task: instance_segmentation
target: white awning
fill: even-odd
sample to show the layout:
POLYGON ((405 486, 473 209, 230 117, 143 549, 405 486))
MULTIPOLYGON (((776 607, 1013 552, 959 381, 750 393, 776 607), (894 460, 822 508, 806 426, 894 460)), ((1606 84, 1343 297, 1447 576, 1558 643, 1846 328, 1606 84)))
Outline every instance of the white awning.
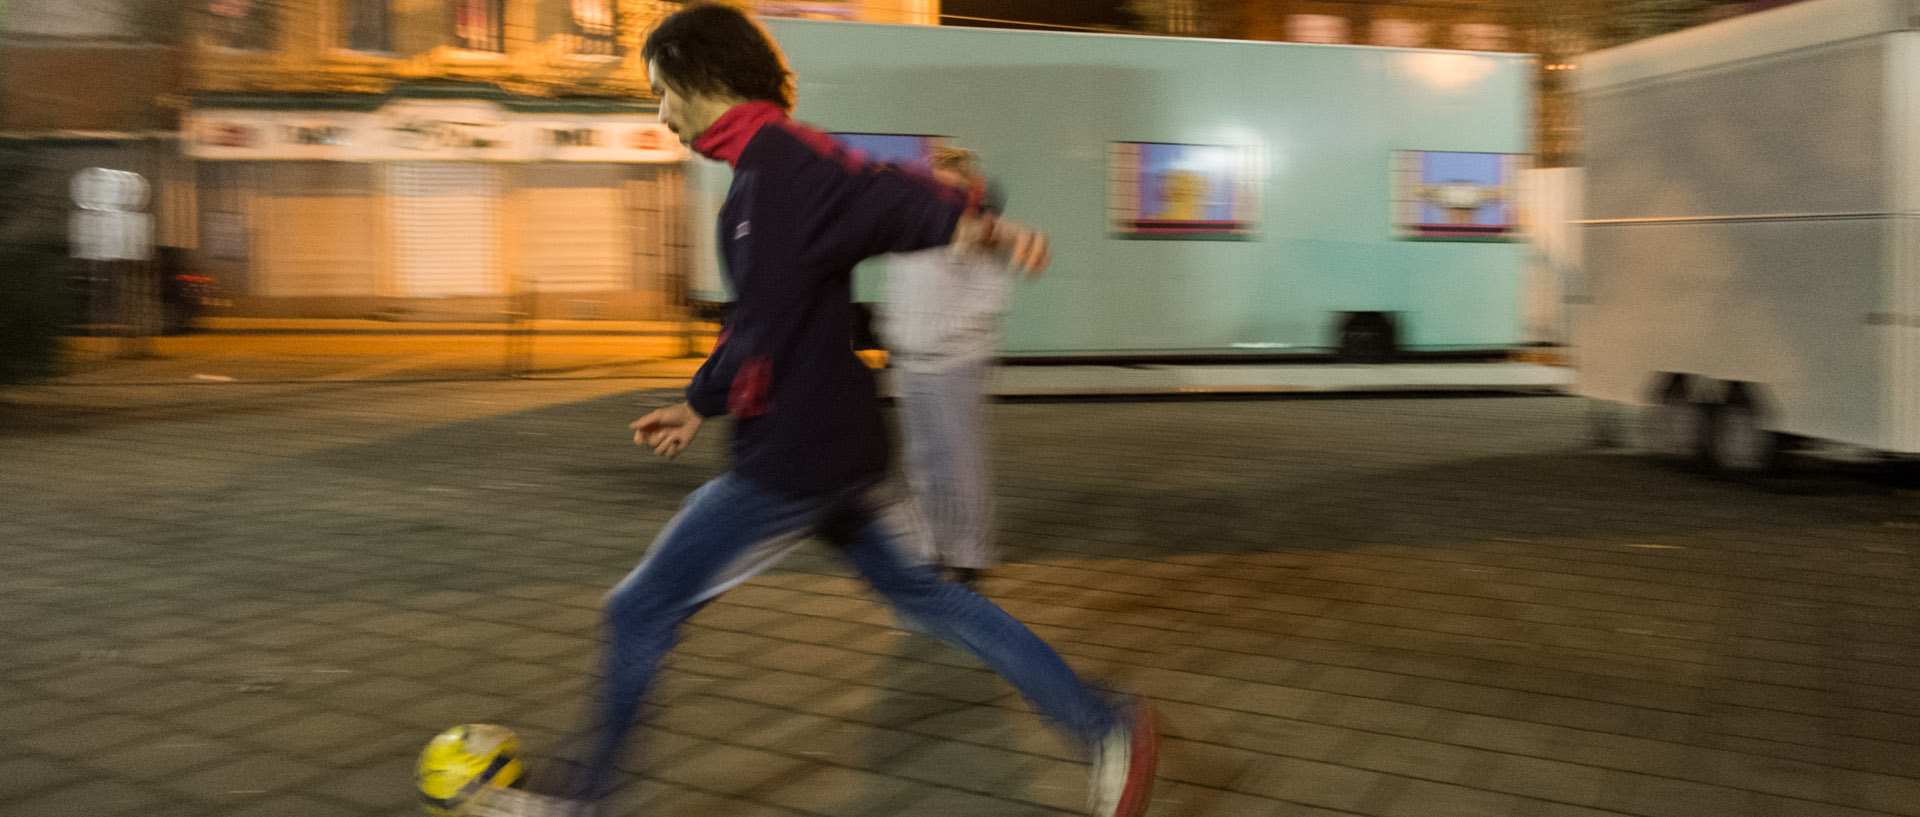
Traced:
POLYGON ((476 100, 409 100, 396 101, 375 112, 196 109, 186 115, 181 126, 186 154, 195 158, 217 160, 449 161, 679 163, 691 157, 674 134, 650 114, 516 113, 491 102, 476 100))

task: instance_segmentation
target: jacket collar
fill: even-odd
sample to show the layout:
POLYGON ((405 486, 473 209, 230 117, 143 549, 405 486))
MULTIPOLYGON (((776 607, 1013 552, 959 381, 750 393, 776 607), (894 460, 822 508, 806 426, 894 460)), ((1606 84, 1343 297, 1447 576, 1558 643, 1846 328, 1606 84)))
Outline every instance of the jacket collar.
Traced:
POLYGON ((783 121, 787 118, 787 112, 774 103, 765 101, 750 101, 731 108, 714 121, 692 144, 694 150, 707 158, 725 162, 731 167, 736 166, 741 153, 754 135, 766 124, 783 121))

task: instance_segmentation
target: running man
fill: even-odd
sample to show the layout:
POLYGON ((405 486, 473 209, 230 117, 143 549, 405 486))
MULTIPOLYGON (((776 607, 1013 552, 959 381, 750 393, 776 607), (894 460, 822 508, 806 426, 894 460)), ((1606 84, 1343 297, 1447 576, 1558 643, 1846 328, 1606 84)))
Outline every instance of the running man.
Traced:
POLYGON ((644 695, 684 621, 716 596, 768 568, 810 535, 830 541, 891 605, 930 634, 972 653, 1017 688, 1037 709, 1086 747, 1092 764, 1089 811, 1096 817, 1134 817, 1145 810, 1153 779, 1157 741, 1150 710, 1141 702, 1110 699, 1081 680, 1047 644, 993 603, 958 584, 946 582, 909 501, 886 485, 889 445, 873 375, 851 349, 851 268, 866 257, 951 244, 1004 253, 1017 269, 1037 271, 1048 264, 1047 237, 1033 229, 976 211, 980 188, 962 192, 888 166, 867 164, 822 133, 792 120, 793 78, 771 37, 741 11, 716 3, 692 3, 660 22, 642 47, 663 122, 696 152, 733 167, 733 183, 718 215, 721 252, 736 298, 720 341, 686 390, 686 402, 652 412, 631 424, 636 442, 667 458, 682 453, 708 418, 726 414, 735 420, 731 469, 691 493, 634 570, 608 596, 603 616, 608 638, 599 728, 572 793, 585 806, 609 793, 620 754, 644 695))

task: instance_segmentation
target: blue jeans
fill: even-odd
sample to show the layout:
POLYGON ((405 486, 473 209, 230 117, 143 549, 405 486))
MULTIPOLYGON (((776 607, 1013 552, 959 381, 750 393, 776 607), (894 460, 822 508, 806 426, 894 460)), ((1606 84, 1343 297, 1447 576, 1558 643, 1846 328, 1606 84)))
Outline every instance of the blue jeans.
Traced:
POLYGON ((600 722, 574 794, 593 800, 609 792, 616 762, 660 661, 675 643, 681 623, 712 599, 773 565, 809 536, 820 536, 838 547, 872 586, 904 616, 917 622, 927 633, 974 654, 1020 691, 1038 710, 1088 746, 1117 723, 1115 706, 1081 680, 1046 643, 987 599, 958 584, 943 581, 929 541, 911 503, 890 496, 885 485, 865 485, 819 496, 790 497, 728 472, 695 490, 658 536, 642 561, 609 595, 604 612, 608 640, 600 722))

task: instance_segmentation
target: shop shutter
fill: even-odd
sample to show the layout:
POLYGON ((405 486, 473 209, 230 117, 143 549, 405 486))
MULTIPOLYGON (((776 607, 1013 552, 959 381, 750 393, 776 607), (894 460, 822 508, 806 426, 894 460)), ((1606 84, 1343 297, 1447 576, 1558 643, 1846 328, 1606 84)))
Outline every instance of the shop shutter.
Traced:
POLYGON ((377 238, 379 218, 373 165, 337 162, 272 162, 259 164, 259 186, 253 213, 253 231, 260 245, 253 252, 257 273, 257 294, 272 297, 329 296, 364 296, 378 294, 377 238))
POLYGON ((636 177, 627 182, 628 197, 632 203, 635 241, 636 285, 641 290, 658 294, 660 307, 679 307, 685 305, 687 284, 686 278, 687 252, 683 197, 685 182, 680 166, 652 164, 638 167, 636 177))
POLYGON ((634 289, 633 227, 623 182, 630 173, 628 166, 609 164, 549 164, 527 165, 520 169, 517 216, 526 288, 539 292, 592 292, 625 291, 634 289))
POLYGON ((394 162, 386 165, 392 220, 396 295, 413 297, 491 295, 504 292, 500 270, 500 169, 497 165, 463 162, 394 162))

